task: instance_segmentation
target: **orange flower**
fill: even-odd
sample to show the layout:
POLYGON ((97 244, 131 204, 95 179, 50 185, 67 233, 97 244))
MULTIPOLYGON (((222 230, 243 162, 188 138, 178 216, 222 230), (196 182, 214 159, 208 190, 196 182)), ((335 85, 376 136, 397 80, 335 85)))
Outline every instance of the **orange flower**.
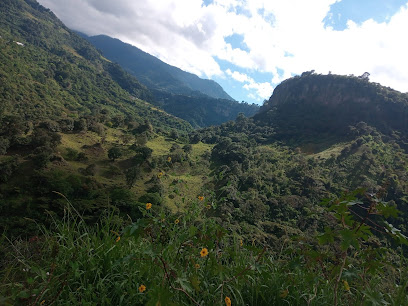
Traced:
POLYGON ((143 285, 140 285, 138 289, 140 293, 142 293, 146 290, 146 286, 142 284, 143 285))
POLYGON ((118 236, 115 241, 118 242, 119 242, 121 238, 122 237, 118 236))
POLYGON ((146 210, 148 210, 152 208, 152 204, 150 203, 146 203, 146 210))
POLYGON ((201 257, 206 257, 208 254, 208 249, 207 248, 203 248, 200 253, 201 257))
POLYGON ((204 200, 204 196, 198 196, 198 198, 201 202, 202 201, 204 200))
POLYGON ((227 306, 231 306, 231 300, 227 295, 225 298, 225 302, 227 306))

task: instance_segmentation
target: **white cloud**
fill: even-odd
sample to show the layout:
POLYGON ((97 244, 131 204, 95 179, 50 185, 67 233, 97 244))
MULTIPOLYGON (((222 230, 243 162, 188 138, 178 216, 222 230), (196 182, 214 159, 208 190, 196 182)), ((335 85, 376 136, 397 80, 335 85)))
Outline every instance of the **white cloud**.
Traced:
POLYGON ((235 71, 233 72, 229 69, 226 70, 227 75, 231 76, 233 79, 237 81, 242 83, 247 82, 253 81, 252 79, 245 74, 235 71))
POLYGON ((248 93, 248 97, 255 100, 260 101, 264 99, 268 99, 271 95, 273 90, 272 84, 267 82, 261 83, 257 83, 254 79, 243 73, 242 73, 235 71, 233 72, 229 69, 225 71, 227 75, 231 77, 235 80, 241 83, 245 83, 242 87, 248 91, 255 90, 255 94, 254 92, 248 93))
MULTIPOLYGON (((389 18, 386 23, 378 23, 370 19, 360 25, 349 20, 348 28, 343 31, 336 31, 329 27, 325 28, 323 20, 330 11, 330 5, 341 0, 315 0, 311 1, 297 0, 216 0, 206 7, 201 0, 119 0, 115 1, 103 0, 38 0, 44 5, 50 8, 70 27, 91 35, 104 34, 115 37, 132 44, 158 57, 168 63, 202 76, 222 76, 223 72, 216 60, 220 59, 245 69, 255 79, 254 71, 269 72, 274 74, 272 81, 275 85, 283 79, 302 72, 313 69, 322 73, 354 74, 359 75, 366 71, 370 72, 372 80, 395 88, 402 91, 408 91, 408 62, 406 58, 408 46, 405 41, 405 33, 408 28, 408 4, 401 8, 399 12, 389 18), (248 50, 241 50, 226 43, 224 39, 234 33, 241 35, 248 50)), ((251 82, 242 75, 233 74, 234 79, 240 82, 246 82, 247 89, 255 90, 261 97, 272 88, 262 83, 251 82)))

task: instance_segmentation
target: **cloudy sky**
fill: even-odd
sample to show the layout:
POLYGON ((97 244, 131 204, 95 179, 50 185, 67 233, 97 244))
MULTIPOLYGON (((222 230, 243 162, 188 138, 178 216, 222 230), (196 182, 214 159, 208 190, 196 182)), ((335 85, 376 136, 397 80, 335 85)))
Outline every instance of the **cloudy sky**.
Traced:
POLYGON ((91 35, 105 34, 136 46, 170 64, 203 77, 215 80, 236 100, 260 104, 272 94, 274 87, 286 78, 313 69, 320 73, 352 74, 360 75, 367 71, 371 74, 370 80, 408 93, 408 44, 407 40, 408 26, 408 0, 200 0, 38 0, 43 5, 49 8, 70 28, 91 35))

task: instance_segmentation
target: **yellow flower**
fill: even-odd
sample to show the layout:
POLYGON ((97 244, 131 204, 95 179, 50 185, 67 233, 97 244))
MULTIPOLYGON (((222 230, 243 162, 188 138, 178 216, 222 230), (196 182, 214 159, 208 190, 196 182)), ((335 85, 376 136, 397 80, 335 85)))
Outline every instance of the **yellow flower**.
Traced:
POLYGON ((206 206, 207 209, 211 209, 211 205, 209 204, 207 205, 206 206))
POLYGON ((176 224, 178 224, 180 222, 179 219, 177 219, 173 222, 176 224))
POLYGON ((138 289, 140 293, 142 293, 146 290, 146 286, 142 284, 143 285, 140 285, 138 289))
POLYGON ((225 298, 225 302, 227 306, 231 306, 231 300, 227 295, 225 298))
POLYGON ((148 210, 152 208, 152 204, 150 203, 146 203, 146 210, 148 210))
POLYGON ((343 280, 344 287, 346 291, 350 291, 350 287, 347 281, 345 280, 343 280))
POLYGON ((171 162, 172 158, 169 156, 167 159, 168 162, 171 162))
POLYGON ((115 241, 118 242, 119 242, 121 238, 122 237, 118 236, 115 241))
POLYGON ((240 240, 240 245, 242 248, 243 244, 243 240, 240 240))
POLYGON ((165 174, 163 172, 159 172, 157 175, 158 178, 160 178, 165 174))
POLYGON ((40 303, 40 305, 44 305, 45 304, 45 300, 42 300, 40 303))
POLYGON ((286 289, 282 291, 281 290, 280 297, 282 298, 286 298, 288 296, 289 292, 289 291, 290 290, 286 289))
POLYGON ((197 262, 195 265, 196 270, 197 269, 201 268, 200 267, 200 266, 197 262))
POLYGON ((204 196, 198 196, 198 198, 201 202, 202 201, 204 200, 204 196))
POLYGON ((200 253, 201 257, 206 257, 208 254, 208 249, 207 248, 203 248, 200 253))

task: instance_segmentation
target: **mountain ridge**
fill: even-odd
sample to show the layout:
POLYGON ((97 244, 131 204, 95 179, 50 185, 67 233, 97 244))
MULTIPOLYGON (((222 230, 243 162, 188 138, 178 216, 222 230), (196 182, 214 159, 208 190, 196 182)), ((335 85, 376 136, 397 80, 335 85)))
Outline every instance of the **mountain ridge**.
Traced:
POLYGON ((235 100, 227 94, 219 84, 212 80, 200 78, 194 74, 184 71, 177 67, 170 65, 142 50, 132 45, 123 42, 118 39, 110 37, 106 35, 89 36, 81 34, 97 48, 108 58, 118 63, 128 71, 134 75, 145 85, 151 88, 167 91, 176 94, 193 95, 197 95, 197 91, 214 98, 231 100, 235 100))

